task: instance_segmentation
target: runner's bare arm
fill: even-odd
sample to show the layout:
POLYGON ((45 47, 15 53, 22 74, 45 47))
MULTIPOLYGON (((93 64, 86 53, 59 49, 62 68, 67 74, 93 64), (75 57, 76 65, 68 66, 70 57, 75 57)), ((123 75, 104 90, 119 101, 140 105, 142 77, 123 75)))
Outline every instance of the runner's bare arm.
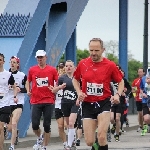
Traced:
POLYGON ((32 95, 31 94, 30 90, 31 91, 30 83, 29 80, 27 80, 25 85, 27 92, 28 96, 32 95))
POLYGON ((79 95, 79 93, 81 92, 80 85, 80 84, 74 77, 72 81, 73 83, 73 85, 78 95, 79 95))

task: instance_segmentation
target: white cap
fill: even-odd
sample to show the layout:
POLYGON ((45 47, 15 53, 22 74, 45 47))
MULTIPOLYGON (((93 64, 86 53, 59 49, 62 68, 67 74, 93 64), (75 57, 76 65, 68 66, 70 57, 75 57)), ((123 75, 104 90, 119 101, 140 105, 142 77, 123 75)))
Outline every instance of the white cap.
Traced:
POLYGON ((36 53, 35 59, 36 58, 38 57, 36 56, 46 56, 46 52, 43 50, 38 50, 36 53))

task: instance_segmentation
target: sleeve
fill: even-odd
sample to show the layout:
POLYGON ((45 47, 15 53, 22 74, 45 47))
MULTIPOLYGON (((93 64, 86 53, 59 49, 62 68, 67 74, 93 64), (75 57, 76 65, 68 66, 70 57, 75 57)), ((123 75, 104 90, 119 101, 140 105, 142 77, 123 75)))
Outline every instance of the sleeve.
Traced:
POLYGON ((13 76, 12 73, 8 81, 8 85, 14 85, 15 83, 15 81, 13 76))
POLYGON ((58 86, 62 84, 63 84, 63 76, 60 76, 58 80, 58 86))
POLYGON ((23 93, 27 93, 27 91, 25 87, 26 82, 27 80, 27 76, 25 74, 23 81, 22 79, 22 84, 24 87, 19 89, 22 90, 19 92, 23 93))
POLYGON ((30 67, 28 74, 27 80, 30 82, 32 81, 32 78, 31 69, 30 67))
POLYGON ((58 73, 56 69, 54 69, 54 78, 56 84, 58 81, 58 73))
POLYGON ((132 83, 132 87, 136 86, 135 85, 135 79, 132 83))
POLYGON ((144 88, 143 77, 140 83, 140 89, 143 90, 144 90, 144 88))
POLYGON ((112 67, 111 66, 112 72, 111 81, 113 81, 117 83, 121 82, 122 78, 123 80, 123 75, 116 65, 115 62, 112 67))
POLYGON ((76 80, 80 82, 81 78, 81 68, 80 70, 81 66, 81 62, 79 62, 79 63, 73 75, 73 76, 76 80))

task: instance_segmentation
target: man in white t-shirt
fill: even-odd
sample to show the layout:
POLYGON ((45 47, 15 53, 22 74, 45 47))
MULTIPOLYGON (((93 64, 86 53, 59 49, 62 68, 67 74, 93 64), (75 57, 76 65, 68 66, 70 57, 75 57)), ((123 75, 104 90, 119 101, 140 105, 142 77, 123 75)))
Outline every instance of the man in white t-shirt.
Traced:
POLYGON ((10 111, 9 97, 8 96, 9 86, 11 85, 14 91, 14 102, 18 103, 17 102, 18 100, 16 96, 17 96, 17 89, 15 83, 15 81, 11 73, 7 71, 3 68, 4 62, 5 62, 4 59, 5 58, 3 54, 0 53, 0 150, 3 150, 4 138, 4 123, 9 123, 10 111))

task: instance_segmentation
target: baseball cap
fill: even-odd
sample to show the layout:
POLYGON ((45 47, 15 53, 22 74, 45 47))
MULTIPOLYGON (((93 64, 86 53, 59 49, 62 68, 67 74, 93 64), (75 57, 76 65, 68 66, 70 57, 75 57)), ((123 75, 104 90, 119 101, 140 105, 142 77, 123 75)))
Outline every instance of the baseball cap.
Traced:
POLYGON ((43 50, 38 50, 36 53, 35 59, 36 58, 39 56, 45 56, 46 54, 47 53, 43 50))

